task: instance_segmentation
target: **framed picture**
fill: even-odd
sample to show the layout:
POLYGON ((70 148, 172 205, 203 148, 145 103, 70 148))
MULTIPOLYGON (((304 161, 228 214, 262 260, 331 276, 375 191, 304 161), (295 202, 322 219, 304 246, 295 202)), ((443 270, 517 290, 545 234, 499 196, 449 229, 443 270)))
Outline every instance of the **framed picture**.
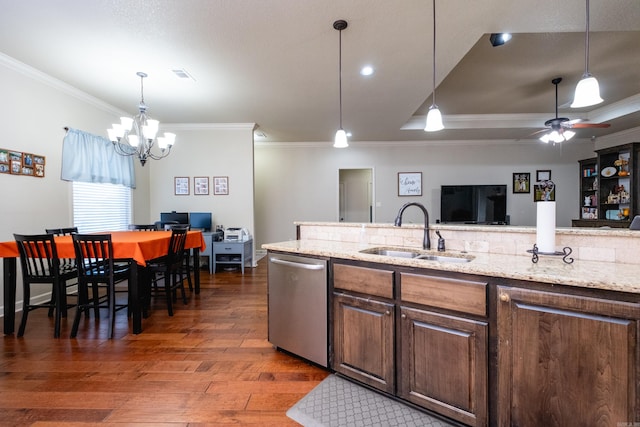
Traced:
POLYGON ((209 178, 207 177, 194 177, 194 194, 197 195, 208 195, 209 193, 209 178))
POLYGON ((8 149, 0 148, 0 174, 10 174, 37 177, 41 178, 45 175, 44 171, 45 165, 45 157, 43 156, 27 153, 15 151, 8 149))
POLYGON ((530 173, 523 173, 513 173, 513 193, 530 193, 530 173))
POLYGON ((422 172, 398 172, 398 196, 422 196, 422 172))
POLYGON ((214 195, 228 195, 229 193, 228 182, 228 177, 222 177, 218 176, 220 177, 213 177, 214 195))
POLYGON ((174 177, 174 194, 177 195, 188 195, 190 194, 189 183, 189 178, 187 177, 174 177))
POLYGON ((537 170, 536 173, 536 182, 546 181, 551 180, 551 170, 537 170))
POLYGON ((534 187, 534 202, 545 201, 555 201, 555 185, 549 180, 537 183, 534 187))

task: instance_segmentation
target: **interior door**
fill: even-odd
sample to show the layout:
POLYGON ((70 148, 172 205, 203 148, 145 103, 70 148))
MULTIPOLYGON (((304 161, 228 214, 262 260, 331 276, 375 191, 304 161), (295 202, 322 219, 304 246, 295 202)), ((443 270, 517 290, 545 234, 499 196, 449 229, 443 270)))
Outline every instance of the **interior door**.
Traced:
POLYGON ((373 170, 370 167, 361 169, 339 169, 339 222, 350 222, 371 223, 374 221, 373 214, 373 170))

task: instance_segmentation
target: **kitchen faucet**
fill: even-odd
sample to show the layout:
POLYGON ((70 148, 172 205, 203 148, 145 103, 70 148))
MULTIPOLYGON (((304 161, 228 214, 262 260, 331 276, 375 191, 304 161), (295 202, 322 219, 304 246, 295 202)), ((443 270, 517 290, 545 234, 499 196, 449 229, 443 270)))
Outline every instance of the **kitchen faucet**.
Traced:
POLYGON ((415 202, 409 202, 402 206, 398 213, 393 226, 400 227, 402 224, 402 216, 406 208, 410 206, 416 206, 421 209, 424 215, 424 221, 425 223, 424 228, 423 249, 430 249, 429 224, 429 215, 427 210, 422 204, 415 202))

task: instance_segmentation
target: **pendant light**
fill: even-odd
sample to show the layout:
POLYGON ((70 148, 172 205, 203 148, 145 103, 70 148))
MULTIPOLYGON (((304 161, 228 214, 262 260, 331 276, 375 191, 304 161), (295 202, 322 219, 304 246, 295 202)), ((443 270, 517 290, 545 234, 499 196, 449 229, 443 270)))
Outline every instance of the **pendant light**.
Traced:
POLYGON ((595 77, 590 74, 588 69, 589 59, 589 0, 586 0, 586 20, 585 43, 585 71, 581 79, 578 83, 576 89, 573 103, 571 105, 572 108, 578 108, 591 106, 603 102, 603 100, 600 96, 599 85, 595 77))
POLYGON ((435 102, 436 76, 435 78, 436 72, 436 15, 435 0, 433 0, 433 83, 432 104, 429 109, 426 120, 426 125, 424 130, 429 132, 438 131, 444 129, 441 113, 435 102))
POLYGON ((335 136, 334 145, 332 145, 336 148, 344 148, 348 147, 347 135, 343 128, 342 121, 342 53, 341 34, 342 30, 347 29, 348 23, 344 20, 338 20, 333 23, 333 28, 339 31, 339 122, 340 126, 335 136))

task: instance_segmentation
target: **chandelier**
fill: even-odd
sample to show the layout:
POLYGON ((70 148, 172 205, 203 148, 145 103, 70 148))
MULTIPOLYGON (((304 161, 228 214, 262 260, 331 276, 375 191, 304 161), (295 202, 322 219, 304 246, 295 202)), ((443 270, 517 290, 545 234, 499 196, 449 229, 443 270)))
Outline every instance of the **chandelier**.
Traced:
POLYGON ((148 159, 158 160, 164 158, 169 154, 174 143, 176 134, 167 132, 162 136, 156 136, 159 128, 159 121, 151 119, 146 113, 147 107, 144 102, 143 79, 147 77, 147 74, 143 72, 136 72, 141 81, 141 100, 139 106, 139 113, 133 117, 120 117, 121 123, 117 124, 113 124, 111 129, 108 129, 109 138, 112 142, 116 153, 123 156, 137 156, 143 167, 148 159), (159 150, 153 149, 156 144, 159 150))

